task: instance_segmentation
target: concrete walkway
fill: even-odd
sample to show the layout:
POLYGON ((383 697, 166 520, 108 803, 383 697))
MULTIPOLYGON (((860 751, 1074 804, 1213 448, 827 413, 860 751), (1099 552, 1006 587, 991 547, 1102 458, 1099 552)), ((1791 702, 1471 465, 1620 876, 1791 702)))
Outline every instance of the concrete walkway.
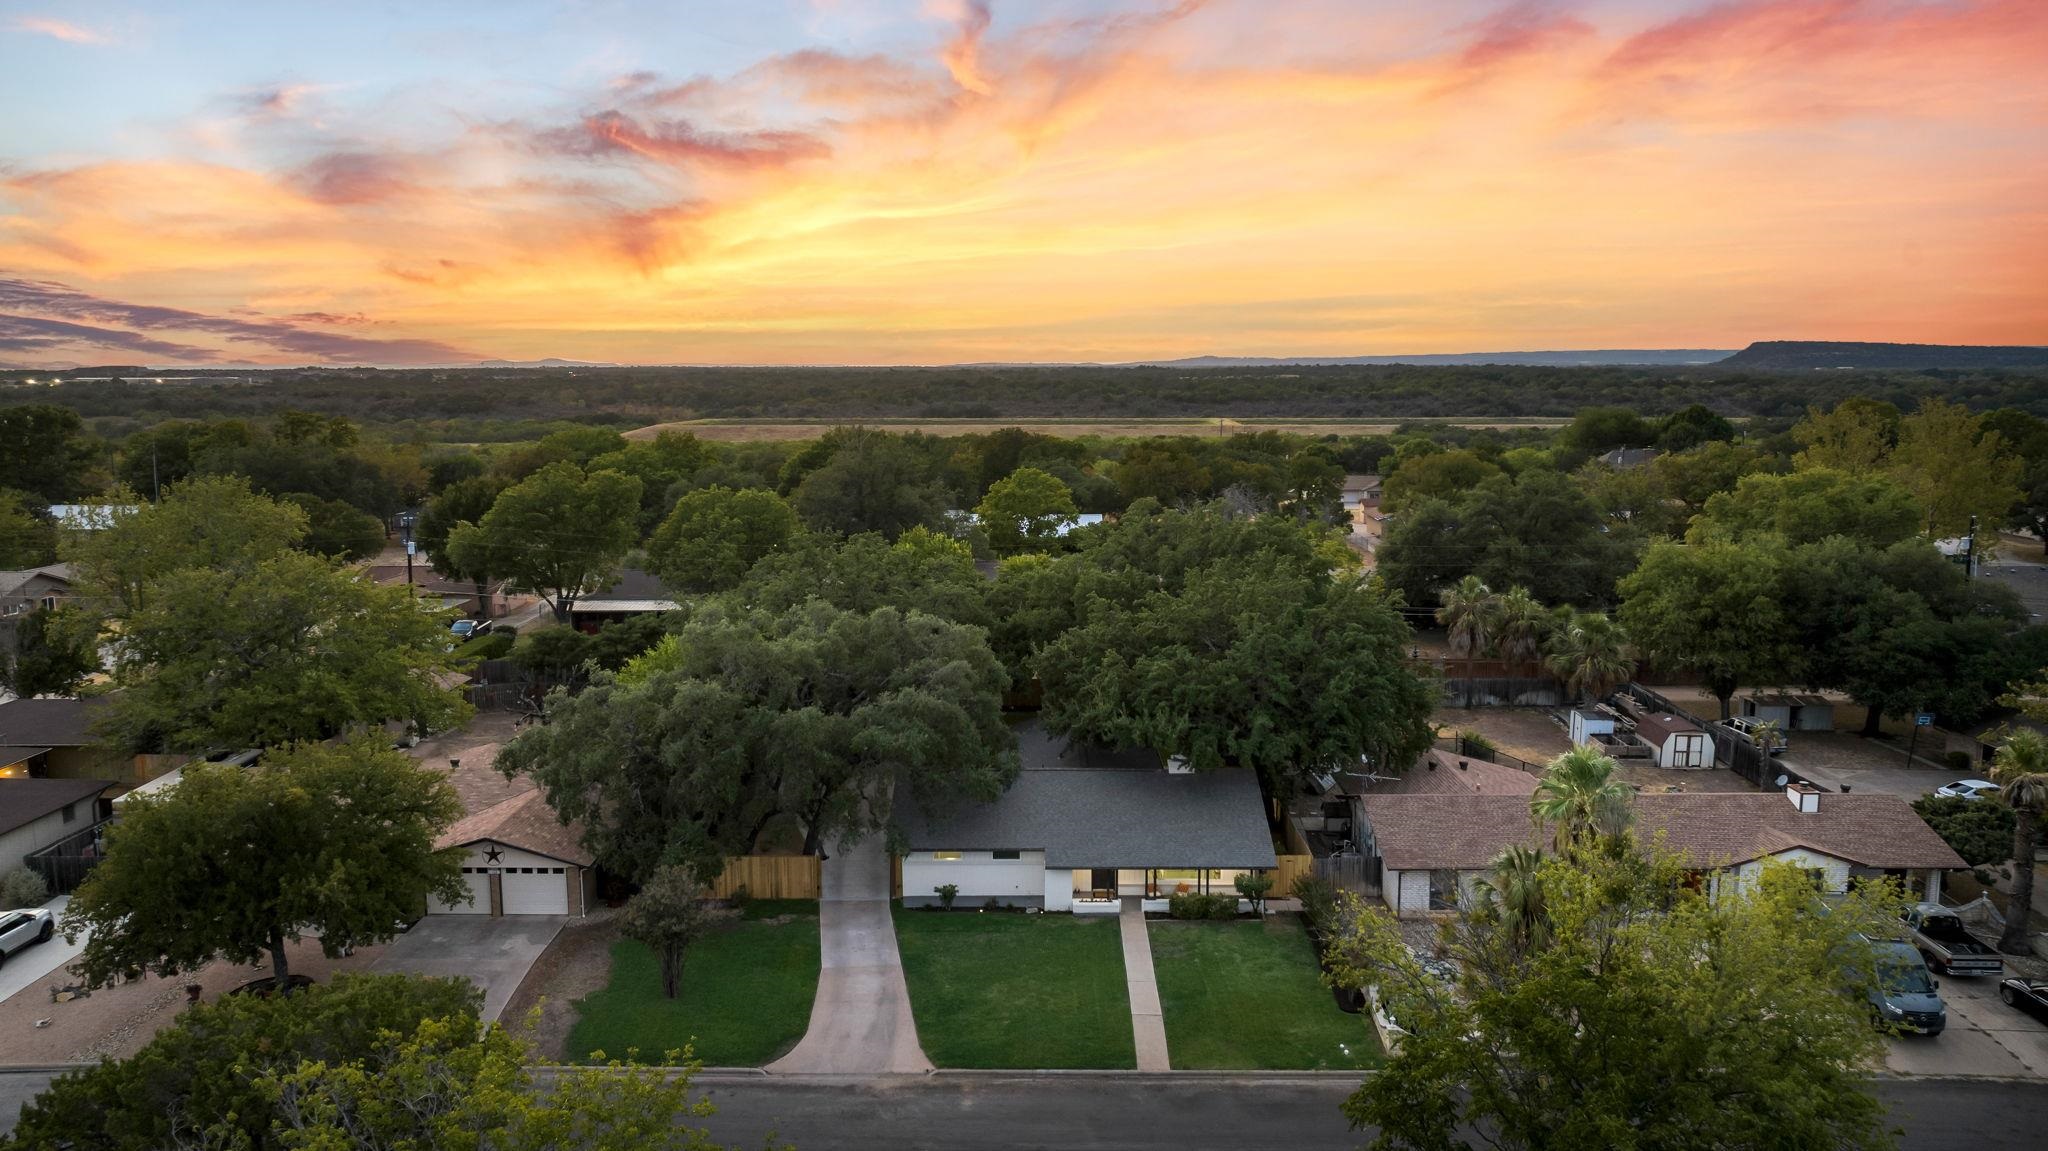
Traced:
POLYGON ((1166 1071, 1171 1069, 1148 935, 1141 899, 1126 896, 1121 903, 1119 922, 1136 1051, 1137 1069, 1141 1071, 1166 1071))
POLYGON ((821 974, 807 1033, 790 1053, 767 1067, 771 1072, 813 1074, 925 1073, 934 1069, 919 1044, 890 911, 888 861, 880 836, 870 836, 857 845, 840 844, 821 864, 821 974))

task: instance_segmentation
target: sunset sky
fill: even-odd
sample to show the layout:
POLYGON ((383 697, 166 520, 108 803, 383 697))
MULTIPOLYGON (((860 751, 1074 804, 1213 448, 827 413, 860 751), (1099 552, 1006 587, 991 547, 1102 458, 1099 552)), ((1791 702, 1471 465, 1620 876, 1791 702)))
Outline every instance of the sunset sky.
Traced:
POLYGON ((0 0, 0 364, 439 363, 547 357, 650 363, 917 363, 1624 347, 1732 347, 1771 338, 2048 344, 2048 3, 2041 0, 1433 0, 876 0, 59 3, 0 0))

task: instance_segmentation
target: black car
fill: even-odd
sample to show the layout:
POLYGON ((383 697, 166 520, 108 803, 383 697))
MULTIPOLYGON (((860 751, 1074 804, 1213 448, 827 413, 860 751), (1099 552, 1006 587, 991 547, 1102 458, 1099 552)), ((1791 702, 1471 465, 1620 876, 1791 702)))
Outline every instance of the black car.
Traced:
POLYGON ((2008 1005, 2018 1007, 2039 1018, 2048 1020, 2048 980, 2008 977, 1999 984, 1999 997, 2008 1005))

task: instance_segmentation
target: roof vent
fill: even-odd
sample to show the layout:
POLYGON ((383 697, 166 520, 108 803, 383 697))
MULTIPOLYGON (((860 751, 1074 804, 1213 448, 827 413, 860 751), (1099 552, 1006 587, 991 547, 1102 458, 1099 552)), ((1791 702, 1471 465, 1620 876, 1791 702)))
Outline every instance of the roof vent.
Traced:
POLYGON ((1788 801, 1798 810, 1805 813, 1816 813, 1819 808, 1821 789, 1812 784, 1800 781, 1787 784, 1785 791, 1788 801))
POLYGON ((1185 774, 1192 774, 1194 769, 1191 762, 1187 757, 1177 755, 1169 758, 1166 762, 1166 770, 1168 774, 1180 775, 1185 774))
POLYGON ((1457 765, 1460 770, 1468 770, 1468 761, 1460 759, 1457 765))

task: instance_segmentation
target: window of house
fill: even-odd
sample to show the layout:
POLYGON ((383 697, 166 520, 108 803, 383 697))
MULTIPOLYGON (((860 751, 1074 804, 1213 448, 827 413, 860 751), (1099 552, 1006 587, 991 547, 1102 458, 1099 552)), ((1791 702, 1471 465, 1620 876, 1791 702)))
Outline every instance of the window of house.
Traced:
POLYGON ((960 861, 964 854, 960 851, 933 851, 932 858, 936 861, 960 861))
POLYGON ((995 860, 1021 860, 1021 850, 996 850, 991 854, 995 860))
POLYGON ((1459 895, 1458 872, 1453 869, 1434 869, 1430 871, 1429 890, 1429 906, 1431 910, 1453 910, 1457 908, 1459 895))

